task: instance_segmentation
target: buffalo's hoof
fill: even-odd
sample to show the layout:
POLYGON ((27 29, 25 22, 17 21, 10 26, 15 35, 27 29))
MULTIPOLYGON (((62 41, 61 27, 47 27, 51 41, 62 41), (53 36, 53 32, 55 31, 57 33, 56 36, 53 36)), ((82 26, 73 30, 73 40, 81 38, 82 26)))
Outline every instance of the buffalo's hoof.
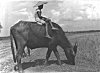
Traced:
POLYGON ((50 65, 48 63, 46 60, 44 64, 45 67, 50 65))
POLYGON ((75 63, 71 63, 73 62, 69 63, 71 65, 75 65, 75 63))
POLYGON ((61 66, 63 64, 60 62, 57 64, 61 66))
POLYGON ((45 67, 49 66, 49 64, 44 64, 44 68, 45 67))

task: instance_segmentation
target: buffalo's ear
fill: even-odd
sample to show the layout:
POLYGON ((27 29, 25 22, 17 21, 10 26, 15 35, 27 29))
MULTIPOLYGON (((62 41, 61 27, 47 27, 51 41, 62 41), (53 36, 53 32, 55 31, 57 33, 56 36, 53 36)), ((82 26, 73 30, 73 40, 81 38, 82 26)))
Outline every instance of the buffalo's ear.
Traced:
POLYGON ((74 46, 73 50, 76 56, 78 44, 77 41, 74 46))

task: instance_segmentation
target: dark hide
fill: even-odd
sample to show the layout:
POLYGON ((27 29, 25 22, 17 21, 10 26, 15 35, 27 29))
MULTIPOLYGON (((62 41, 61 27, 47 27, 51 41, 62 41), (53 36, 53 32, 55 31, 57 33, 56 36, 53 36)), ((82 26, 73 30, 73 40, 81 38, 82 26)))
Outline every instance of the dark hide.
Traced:
MULTIPOLYGON (((47 64, 49 58, 52 51, 54 52, 55 56, 56 56, 59 63, 61 66, 61 62, 58 51, 57 50, 57 45, 61 46, 63 49, 67 58, 68 59, 70 64, 74 65, 75 63, 75 58, 76 50, 75 51, 74 53, 73 47, 69 41, 66 37, 64 32, 61 27, 57 24, 53 22, 52 23, 54 27, 58 28, 58 30, 52 30, 50 25, 48 23, 49 34, 52 38, 50 39, 45 37, 45 32, 46 34, 45 27, 45 23, 44 25, 40 25, 35 22, 23 21, 19 21, 19 22, 15 24, 15 25, 11 27, 10 31, 11 41, 11 46, 14 62, 18 61, 17 62, 18 70, 21 71, 22 71, 21 59, 24 51, 25 46, 26 46, 31 49, 41 48, 44 47, 48 48, 47 54, 46 55, 46 59, 45 63, 47 64), (16 47, 17 52, 16 56, 15 56, 13 44, 13 39, 14 39, 16 47)), ((77 48, 74 47, 74 49, 77 49, 77 48)))

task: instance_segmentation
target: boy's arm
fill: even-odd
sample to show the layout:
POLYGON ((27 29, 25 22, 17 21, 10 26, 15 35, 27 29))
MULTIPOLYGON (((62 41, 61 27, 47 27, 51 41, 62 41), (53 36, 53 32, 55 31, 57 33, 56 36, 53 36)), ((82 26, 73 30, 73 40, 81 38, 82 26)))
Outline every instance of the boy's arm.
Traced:
POLYGON ((37 14, 40 19, 42 19, 41 12, 39 11, 37 11, 37 14))

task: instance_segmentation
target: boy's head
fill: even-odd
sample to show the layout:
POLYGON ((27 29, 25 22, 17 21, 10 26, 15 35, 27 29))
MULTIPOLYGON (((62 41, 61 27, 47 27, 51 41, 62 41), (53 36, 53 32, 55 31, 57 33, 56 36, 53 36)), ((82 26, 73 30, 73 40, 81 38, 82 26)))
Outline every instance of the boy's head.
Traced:
POLYGON ((37 7, 40 9, 43 9, 43 4, 37 7))

